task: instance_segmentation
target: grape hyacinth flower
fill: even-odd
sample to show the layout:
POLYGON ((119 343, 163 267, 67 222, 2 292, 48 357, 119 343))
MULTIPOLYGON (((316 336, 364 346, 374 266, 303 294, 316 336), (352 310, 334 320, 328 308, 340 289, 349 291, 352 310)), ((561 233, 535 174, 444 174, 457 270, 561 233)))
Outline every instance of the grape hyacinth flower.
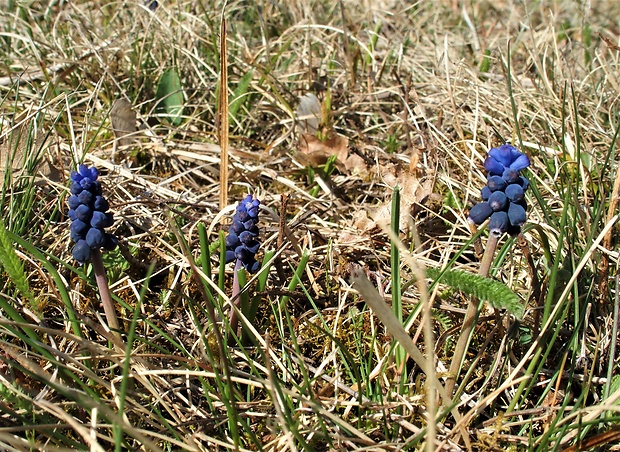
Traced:
MULTIPOLYGON (((260 264, 255 257, 261 244, 258 240, 259 230, 258 226, 260 201, 248 194, 237 206, 228 234, 225 239, 226 249, 225 263, 236 261, 233 279, 233 287, 231 299, 233 305, 230 312, 229 319, 229 323, 232 331, 237 332, 238 324, 238 318, 236 309, 240 309, 241 300, 240 297, 241 290, 238 273, 242 267, 251 273, 255 273, 261 268, 260 264)), ((228 339, 233 343, 233 336, 228 339)))
POLYGON ((260 246, 258 239, 259 229, 257 225, 259 220, 258 216, 259 212, 260 201, 248 194, 238 205, 234 214, 232 224, 226 237, 226 263, 237 260, 238 265, 243 266, 249 273, 256 273, 260 268, 260 264, 256 261, 255 256, 260 246))
POLYGON ((91 261, 94 273, 109 327, 117 337, 120 337, 118 320, 109 287, 100 249, 112 250, 118 245, 118 239, 112 234, 105 232, 105 228, 112 226, 114 220, 112 214, 109 210, 109 202, 103 197, 101 183, 97 180, 100 172, 95 168, 80 163, 77 170, 71 173, 71 184, 70 189, 71 195, 68 200, 69 207, 68 216, 72 221, 70 229, 71 233, 71 239, 76 243, 72 251, 72 256, 81 264, 91 261))
POLYGON ((529 159, 526 155, 510 144, 505 144, 490 150, 483 166, 488 172, 486 186, 481 190, 482 202, 471 208, 468 220, 472 223, 478 225, 490 218, 489 230, 494 233, 500 235, 506 232, 517 236, 526 220, 526 210, 527 206, 524 199, 524 194, 529 185, 528 179, 520 175, 520 171, 528 167, 530 163, 529 159))
MULTIPOLYGON (((503 233, 507 232, 512 235, 518 235, 526 219, 526 204, 523 196, 529 185, 529 181, 519 173, 530 165, 529 157, 510 144, 504 144, 489 151, 488 156, 484 162, 484 167, 488 172, 486 185, 481 191, 482 201, 471 208, 468 219, 474 231, 473 225, 479 225, 489 219, 488 227, 490 231, 485 250, 481 260, 478 274, 488 278, 490 268, 499 240, 503 233)), ((461 331, 454 351, 445 389, 448 396, 452 396, 466 351, 478 314, 479 300, 472 299, 469 304, 463 320, 461 331)))
POLYGON ((112 213, 108 212, 109 203, 102 195, 101 183, 97 180, 100 172, 95 168, 80 164, 77 171, 73 171, 70 176, 72 181, 70 189, 71 195, 68 200, 69 208, 68 216, 72 220, 70 237, 76 244, 72 251, 72 255, 79 263, 83 264, 89 261, 93 250, 103 248, 111 250, 117 246, 117 238, 113 235, 105 232, 105 228, 112 226, 114 221, 112 213))

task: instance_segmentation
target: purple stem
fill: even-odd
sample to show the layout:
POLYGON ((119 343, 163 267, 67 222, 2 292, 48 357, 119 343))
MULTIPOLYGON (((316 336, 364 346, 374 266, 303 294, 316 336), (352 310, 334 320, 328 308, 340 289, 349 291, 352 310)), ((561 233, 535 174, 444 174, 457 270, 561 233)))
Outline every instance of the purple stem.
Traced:
POLYGON ((100 249, 94 249, 91 253, 91 261, 101 298, 109 329, 117 336, 120 337, 120 331, 118 319, 115 311, 114 304, 109 287, 100 249))
MULTIPOLYGON (((239 295, 241 291, 238 278, 238 271, 242 268, 242 264, 241 260, 237 259, 234 270, 233 285, 231 297, 231 302, 235 307, 240 308, 241 301, 241 297, 239 295)), ((229 322, 231 330, 236 333, 238 325, 238 317, 234 307, 231 306, 231 309, 229 318, 229 322)))

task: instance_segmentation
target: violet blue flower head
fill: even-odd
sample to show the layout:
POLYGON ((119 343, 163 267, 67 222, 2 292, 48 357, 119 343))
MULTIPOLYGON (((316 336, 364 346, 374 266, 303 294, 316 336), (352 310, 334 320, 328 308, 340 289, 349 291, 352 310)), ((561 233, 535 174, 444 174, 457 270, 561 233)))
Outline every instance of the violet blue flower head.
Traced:
POLYGON ((92 250, 102 248, 112 250, 117 246, 118 240, 113 234, 105 232, 106 227, 112 226, 114 220, 112 214, 108 212, 109 204, 102 194, 101 183, 97 180, 100 172, 94 167, 80 164, 77 171, 71 173, 71 185, 70 189, 71 195, 68 200, 69 210, 68 215, 72 222, 70 229, 72 240, 76 243, 72 251, 72 255, 79 263, 84 264, 90 259, 92 250))
POLYGON ((520 175, 520 171, 528 167, 530 163, 529 158, 523 153, 510 144, 506 144, 491 149, 484 163, 484 167, 488 171, 487 178, 487 183, 481 191, 483 201, 472 207, 468 219, 472 223, 480 225, 490 218, 489 227, 490 231, 497 234, 509 233, 516 236, 520 231, 527 218, 526 211, 527 207, 524 200, 525 192, 529 186, 529 181, 525 177, 520 175))
POLYGON ((248 194, 237 206, 229 232, 225 239, 226 243, 226 263, 236 260, 250 273, 256 273, 260 268, 260 264, 256 261, 255 256, 260 246, 260 242, 258 241, 259 229, 257 225, 259 220, 259 211, 260 201, 248 194))

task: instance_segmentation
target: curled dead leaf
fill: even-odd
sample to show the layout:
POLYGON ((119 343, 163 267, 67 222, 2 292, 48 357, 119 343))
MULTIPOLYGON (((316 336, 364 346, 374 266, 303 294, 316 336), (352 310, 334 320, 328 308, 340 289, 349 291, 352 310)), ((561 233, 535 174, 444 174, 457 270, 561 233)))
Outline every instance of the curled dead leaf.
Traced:
POLYGON ((304 134, 301 137, 298 156, 300 162, 307 166, 314 166, 324 165, 331 156, 336 155, 337 159, 337 165, 341 165, 343 161, 348 155, 348 138, 334 134, 323 141, 314 135, 304 134))
POLYGON ((356 154, 349 152, 349 139, 343 136, 333 133, 323 140, 313 135, 307 134, 302 134, 300 142, 299 151, 296 157, 303 165, 315 167, 320 165, 324 165, 330 157, 336 155, 336 167, 342 172, 349 174, 354 174, 366 170, 366 166, 364 160, 356 154))
POLYGON ((25 152, 28 140, 28 133, 26 128, 22 127, 17 127, 0 136, 0 173, 3 176, 7 170, 15 172, 21 169, 25 166, 25 152))
MULTIPOLYGON (((409 223, 412 211, 414 206, 422 203, 431 196, 434 184, 434 178, 427 174, 425 177, 420 178, 408 169, 396 164, 386 165, 382 174, 384 182, 389 188, 394 189, 397 185, 400 189, 401 198, 400 209, 400 223, 402 228, 406 228, 409 223)), ((377 208, 372 214, 373 221, 377 224, 390 224, 391 218, 391 201, 388 201, 377 208)))
POLYGON ((130 145, 134 142, 135 138, 134 136, 137 130, 136 123, 136 114, 128 100, 121 98, 115 100, 110 111, 110 118, 113 132, 119 146, 125 146, 130 145))

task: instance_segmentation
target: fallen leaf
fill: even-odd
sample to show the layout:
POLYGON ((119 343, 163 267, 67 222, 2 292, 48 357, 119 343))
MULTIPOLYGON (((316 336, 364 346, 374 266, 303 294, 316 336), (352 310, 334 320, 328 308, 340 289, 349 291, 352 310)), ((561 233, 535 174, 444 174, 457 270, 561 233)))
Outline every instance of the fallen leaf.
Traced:
MULTIPOLYGON (((397 164, 391 164, 386 166, 382 174, 384 183, 393 190, 397 185, 400 189, 401 200, 400 205, 400 220, 401 228, 407 229, 414 205, 423 203, 432 193, 434 182, 434 178, 428 175, 422 178, 418 178, 415 174, 397 164)), ((391 200, 387 200, 386 203, 377 208, 372 214, 373 221, 377 224, 390 224, 391 218, 391 200)))
POLYGON ((4 179, 4 175, 8 168, 12 173, 23 168, 25 164, 25 150, 28 139, 28 133, 26 128, 22 127, 17 127, 0 136, 0 174, 4 179))
POLYGON ((110 118, 113 132, 117 141, 119 146, 124 146, 132 144, 134 141, 134 135, 137 131, 136 122, 136 114, 132 107, 131 103, 122 98, 120 98, 115 100, 110 111, 110 118))
POLYGON ((9 170, 16 178, 27 166, 32 164, 33 159, 37 159, 36 171, 45 178, 50 179, 56 182, 60 181, 61 179, 59 170, 53 165, 49 152, 40 150, 43 143, 42 134, 38 134, 28 128, 33 124, 29 121, 25 121, 0 135, 0 185, 6 174, 9 170), (28 134, 32 134, 31 138, 28 134))
POLYGON ((349 152, 349 141, 346 137, 336 134, 329 124, 330 111, 323 110, 327 107, 321 104, 318 98, 312 92, 302 96, 296 113, 300 138, 300 146, 296 158, 302 165, 313 167, 324 165, 332 156, 336 156, 335 164, 339 171, 351 175, 367 170, 364 159, 357 154, 349 152))
POLYGON ((362 173, 367 170, 367 166, 365 160, 360 156, 354 153, 350 153, 344 162, 345 169, 347 173, 353 175, 362 173))
POLYGON ((352 217, 353 221, 352 226, 358 230, 366 232, 371 230, 376 227, 376 223, 369 217, 367 211, 362 209, 360 209, 354 212, 352 217))
POLYGON ((349 152, 349 140, 344 136, 332 133, 324 141, 313 135, 307 134, 302 135, 298 153, 296 157, 303 165, 315 167, 325 164, 330 157, 336 155, 336 167, 342 172, 348 174, 356 174, 366 170, 366 165, 364 159, 358 155, 349 152))
POLYGON ((331 156, 336 155, 336 165, 342 168, 344 160, 348 157, 348 138, 335 134, 333 134, 326 139, 322 140, 313 135, 307 134, 302 134, 301 139, 298 156, 301 162, 307 166, 315 166, 324 165, 331 156))

